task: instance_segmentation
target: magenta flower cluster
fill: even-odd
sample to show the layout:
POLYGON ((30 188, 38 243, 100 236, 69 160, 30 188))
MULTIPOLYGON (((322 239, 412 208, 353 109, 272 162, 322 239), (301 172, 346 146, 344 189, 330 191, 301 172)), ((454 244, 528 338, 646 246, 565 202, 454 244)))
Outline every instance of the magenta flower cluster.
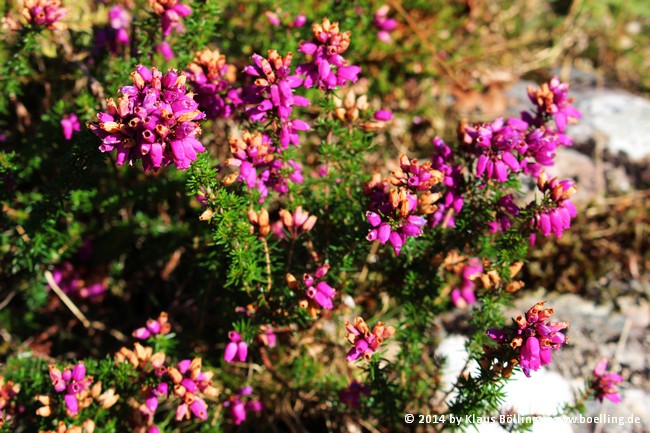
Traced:
POLYGON ((569 85, 560 81, 558 77, 553 77, 548 83, 544 83, 537 90, 530 85, 528 89, 528 96, 535 106, 536 109, 534 118, 527 113, 522 115, 523 119, 534 125, 540 126, 547 120, 553 118, 558 132, 564 133, 568 124, 575 123, 583 116, 578 109, 571 105, 573 98, 568 97, 569 85))
POLYGON ((191 414, 202 420, 206 420, 208 416, 207 409, 207 405, 201 395, 212 396, 216 395, 216 390, 212 385, 212 380, 213 372, 201 372, 202 364, 201 358, 194 358, 181 361, 177 364, 177 368, 170 367, 168 373, 171 378, 173 385, 173 393, 183 401, 177 406, 176 415, 176 420, 190 419, 191 414))
POLYGON ((241 90, 234 87, 235 75, 235 69, 234 65, 226 63, 226 57, 217 50, 204 50, 197 53, 185 72, 189 82, 196 94, 194 98, 198 103, 201 110, 205 111, 207 119, 228 118, 242 104, 241 95, 241 90))
POLYGON ((559 350, 566 341, 565 335, 560 332, 568 327, 568 322, 544 322, 553 315, 553 308, 544 308, 545 301, 540 301, 530 308, 525 315, 521 315, 514 319, 516 327, 505 329, 487 329, 487 335, 493 340, 502 345, 518 350, 519 354, 519 364, 526 376, 530 378, 530 372, 539 370, 541 366, 550 364, 552 359, 552 351, 559 350))
POLYGON ((227 334, 230 341, 226 346, 224 354, 224 359, 227 363, 231 363, 235 361, 235 358, 241 362, 246 362, 248 354, 248 344, 244 341, 239 333, 235 331, 231 331, 227 334))
POLYGON ((92 301, 100 301, 108 291, 105 275, 103 272, 91 266, 91 262, 93 254, 93 245, 89 240, 85 240, 80 247, 73 258, 69 261, 65 261, 55 266, 51 273, 55 284, 67 295, 74 298, 86 299, 92 301))
POLYGON ((431 158, 432 164, 432 168, 441 172, 444 176, 443 183, 445 187, 443 195, 441 199, 435 203, 435 208, 429 219, 429 224, 433 227, 439 226, 444 227, 455 227, 455 215, 461 212, 464 205, 462 166, 456 163, 456 156, 451 147, 444 142, 440 137, 434 137, 433 142, 434 153, 431 158))
POLYGON ((469 139, 469 143, 477 157, 476 176, 491 179, 504 183, 508 178, 510 172, 515 173, 519 172, 521 167, 517 157, 513 154, 522 144, 524 139, 523 134, 529 125, 520 119, 513 118, 506 121, 499 117, 493 123, 467 126, 465 131, 469 139))
POLYGON ((161 18, 161 29, 164 37, 168 36, 172 31, 180 33, 184 32, 184 28, 181 19, 190 15, 192 11, 190 7, 181 3, 177 0, 149 0, 150 5, 153 9, 161 18))
POLYGON ((601 359, 596 365, 593 371, 593 377, 591 385, 591 388, 594 394, 595 398, 602 402, 605 398, 615 403, 621 402, 621 398, 616 387, 622 382, 622 377, 618 374, 610 373, 606 373, 607 363, 607 359, 601 359))
POLYGON ((23 9, 22 10, 22 15, 30 26, 35 27, 44 27, 52 30, 63 29, 66 27, 59 21, 67 15, 68 9, 62 7, 60 0, 25 0, 23 9))
MULTIPOLYGON (((544 194, 541 206, 537 206, 534 212, 534 216, 530 221, 530 226, 539 231, 545 236, 549 236, 553 233, 557 238, 561 237, 564 231, 570 227, 571 223, 571 219, 577 216, 576 208, 570 199, 577 190, 577 188, 572 180, 564 180, 560 181, 556 178, 548 179, 546 173, 542 172, 538 178, 537 185, 540 191, 544 194)), ((534 233, 530 240, 534 242, 534 233)))
POLYGON ((204 118, 205 114, 198 109, 198 105, 187 91, 185 84, 186 78, 184 74, 172 69, 163 75, 156 67, 150 69, 140 64, 132 74, 133 86, 124 86, 119 90, 122 94, 116 102, 112 98, 108 100, 108 110, 97 115, 99 121, 88 125, 89 129, 103 141, 99 148, 103 152, 117 151, 116 160, 117 165, 132 164, 141 159, 144 171, 156 170, 173 162, 177 168, 185 170, 205 149, 196 137, 202 131, 196 121, 204 118))
POLYGON ((325 264, 318 267, 313 274, 305 273, 302 278, 302 286, 292 274, 286 273, 286 280, 289 288, 296 293, 300 297, 299 306, 302 308, 306 308, 312 317, 316 317, 322 309, 333 310, 333 299, 337 294, 336 290, 323 280, 329 269, 329 265, 325 264))
POLYGON ((312 56, 311 62, 299 65, 295 72, 305 76, 304 83, 305 88, 317 87, 324 90, 331 90, 357 81, 362 68, 354 65, 350 65, 342 55, 350 45, 350 31, 341 32, 337 21, 333 23, 324 17, 322 24, 314 23, 312 28, 314 40, 301 43, 298 51, 312 56))
POLYGON ((388 17, 388 12, 390 11, 390 7, 387 5, 382 5, 373 16, 373 24, 378 31, 377 36, 382 42, 389 43, 393 42, 390 33, 396 29, 398 24, 396 20, 388 17))
POLYGON ((400 253, 401 249, 408 237, 420 236, 427 220, 421 215, 425 212, 421 209, 419 196, 422 196, 422 205, 430 197, 433 186, 441 182, 444 177, 441 172, 432 168, 432 162, 421 164, 416 160, 410 160, 404 155, 400 155, 400 168, 392 173, 389 181, 375 182, 367 186, 366 193, 370 198, 369 209, 366 213, 366 219, 372 227, 367 236, 368 241, 378 240, 381 244, 390 243, 396 255, 400 253), (390 188, 389 183, 398 188, 390 188))
POLYGON ((72 297, 91 300, 92 301, 100 300, 107 292, 107 287, 103 280, 88 280, 84 279, 78 268, 69 261, 65 261, 57 266, 52 270, 52 274, 54 281, 65 294, 72 297))
POLYGON ((279 125, 275 127, 280 129, 279 142, 282 149, 286 149, 290 144, 299 145, 297 131, 305 131, 309 129, 309 125, 304 121, 297 119, 290 119, 294 106, 309 106, 310 102, 307 98, 294 94, 294 89, 303 85, 303 78, 291 72, 292 52, 282 57, 276 50, 269 50, 267 59, 255 53, 252 58, 254 64, 245 67, 243 72, 255 79, 253 84, 245 89, 242 98, 245 103, 251 107, 246 110, 247 116, 254 122, 263 122, 269 119, 278 121, 279 125))
POLYGON ((131 24, 131 13, 123 7, 119 5, 114 5, 108 12, 108 22, 106 26, 98 30, 95 36, 95 51, 102 51, 106 48, 112 55, 117 55, 120 51, 121 47, 128 47, 130 43, 130 39, 128 31, 131 24))
POLYGON ((153 336, 158 335, 164 335, 168 334, 171 330, 171 325, 168 321, 168 314, 165 312, 161 312, 157 319, 148 319, 145 326, 137 329, 133 331, 132 336, 140 340, 145 340, 153 336))
MULTIPOLYGON (((554 79, 537 90, 529 90, 529 94, 536 105, 536 113, 522 113, 521 118, 497 119, 493 122, 462 126, 459 132, 462 152, 458 155, 438 136, 433 141, 434 152, 430 161, 420 165, 416 160, 410 162, 403 154, 400 158, 400 168, 385 182, 375 178, 364 188, 369 201, 366 219, 371 227, 367 239, 371 241, 389 242, 397 256, 408 237, 421 235, 427 223, 432 227, 456 227, 456 217, 464 207, 467 193, 473 183, 481 190, 491 181, 498 185, 506 182, 515 174, 521 173, 543 179, 537 183, 545 195, 541 203, 534 201, 527 206, 524 213, 516 203, 512 194, 499 194, 494 200, 494 220, 488 223, 488 231, 492 233, 509 230, 515 221, 529 225, 523 229, 533 231, 540 230, 546 237, 552 233, 560 237, 577 213, 570 199, 576 189, 571 181, 546 180, 542 167, 552 165, 558 146, 571 146, 573 141, 564 133, 567 123, 575 122, 580 115, 567 96, 568 86, 554 79), (467 166, 473 167, 474 173, 479 182, 474 182, 465 170, 467 166), (557 130, 547 124, 550 119, 556 119, 557 130)), ((460 301, 462 297, 459 293, 455 298, 460 301)))
POLYGON ((62 372, 52 364, 49 365, 49 371, 50 379, 54 388, 57 393, 65 393, 64 400, 67 411, 73 416, 77 415, 79 411, 79 406, 78 395, 89 388, 93 380, 92 376, 86 376, 86 368, 83 361, 79 361, 72 369, 66 367, 62 372))
POLYGON ((246 421, 248 412, 260 413, 263 409, 263 406, 261 402, 250 397, 253 393, 253 389, 251 386, 247 386, 237 391, 238 392, 223 403, 225 407, 229 408, 229 413, 235 425, 239 425, 246 421))
POLYGON ((391 326, 387 326, 382 322, 378 322, 372 330, 372 332, 362 317, 356 317, 353 322, 346 322, 345 325, 347 332, 346 340, 353 345, 346 357, 346 361, 353 362, 361 358, 367 361, 371 359, 374 354, 380 347, 386 338, 388 338, 394 334, 395 328, 391 326))
POLYGON ((476 175, 488 181, 505 182, 511 174, 521 172, 537 178, 543 166, 553 165, 558 146, 572 146, 572 140, 565 132, 568 123, 576 123, 581 116, 580 112, 570 104, 573 100, 568 97, 568 85, 555 77, 538 89, 528 88, 528 95, 535 105, 535 113, 523 112, 520 118, 498 119, 493 122, 466 126, 464 141, 468 148, 477 158, 476 175), (556 129, 547 124, 552 119, 555 123, 556 129))
POLYGON ((282 161, 281 153, 272 143, 267 135, 259 133, 252 134, 245 130, 241 138, 232 136, 230 140, 230 147, 233 157, 225 161, 228 166, 239 168, 238 180, 242 182, 250 189, 257 189, 260 194, 260 202, 264 202, 270 190, 275 191, 282 195, 288 192, 288 182, 303 183, 302 167, 296 161, 289 159, 282 161))
POLYGON ((452 288, 451 295, 451 299, 455 306, 462 307, 476 303, 475 287, 476 285, 474 281, 483 271, 483 266, 481 260, 475 257, 470 259, 465 263, 463 264, 460 273, 460 279, 456 285, 452 288))
POLYGON ((353 380, 347 387, 339 391, 339 398, 342 403, 351 407, 352 408, 358 409, 360 406, 362 395, 366 396, 370 394, 370 387, 366 385, 362 384, 356 380, 353 380))
POLYGON ((332 300, 336 295, 336 290, 323 280, 329 269, 329 264, 324 264, 316 269, 313 275, 308 273, 303 274, 303 282, 306 288, 306 294, 309 299, 317 303, 322 308, 329 310, 333 310, 333 304, 332 300))
POLYGON ((75 113, 71 113, 64 116, 60 122, 62 128, 63 134, 66 140, 71 140, 74 132, 80 132, 80 124, 77 117, 75 113))

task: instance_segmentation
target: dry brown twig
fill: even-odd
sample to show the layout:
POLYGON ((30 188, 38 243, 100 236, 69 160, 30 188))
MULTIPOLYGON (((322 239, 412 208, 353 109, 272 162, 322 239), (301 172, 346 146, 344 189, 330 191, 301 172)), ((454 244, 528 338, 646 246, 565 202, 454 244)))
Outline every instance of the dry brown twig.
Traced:
POLYGON ((51 288, 55 293, 82 324, 86 329, 94 329, 100 331, 108 331, 113 337, 122 342, 129 340, 124 334, 117 330, 113 329, 108 329, 105 324, 97 321, 90 321, 74 303, 63 291, 56 282, 52 274, 49 270, 46 270, 44 274, 47 281, 51 288))

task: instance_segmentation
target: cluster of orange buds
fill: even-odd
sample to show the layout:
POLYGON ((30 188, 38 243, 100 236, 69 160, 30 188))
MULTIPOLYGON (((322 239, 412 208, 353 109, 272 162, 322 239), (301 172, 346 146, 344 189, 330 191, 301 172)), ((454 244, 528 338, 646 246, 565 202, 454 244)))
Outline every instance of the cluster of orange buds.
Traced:
POLYGON ((45 27, 51 30, 64 30, 68 27, 59 21, 67 14, 68 10, 63 8, 60 0, 25 0, 21 13, 31 27, 45 27))
POLYGON ((348 353, 345 361, 352 362, 362 357, 367 361, 369 361, 385 340, 390 337, 396 332, 394 326, 387 326, 382 322, 378 322, 372 330, 372 332, 362 317, 357 316, 351 324, 348 320, 345 324, 347 332, 346 338, 348 342, 354 346, 348 353))
POLYGON ((326 49, 328 54, 341 54, 346 51, 350 43, 351 33, 350 31, 342 32, 340 31, 338 22, 332 22, 327 18, 323 18, 322 23, 315 23, 312 25, 312 29, 314 36, 319 42, 326 43, 327 45, 326 49))
POLYGON ((0 376, 0 428, 8 421, 12 419, 15 414, 16 408, 15 401, 13 401, 16 396, 20 391, 20 385, 10 381, 5 382, 4 376, 0 376))
POLYGON ((232 153, 236 158, 230 158, 225 161, 228 166, 240 166, 241 160, 245 160, 251 155, 255 155, 255 163, 271 163, 276 157, 271 141, 263 134, 258 132, 252 133, 248 131, 244 131, 241 137, 231 136, 229 139, 229 146, 232 153))
POLYGON ((401 154, 399 158, 399 163, 400 167, 392 172, 389 178, 390 183, 395 186, 408 188, 417 191, 429 191, 435 185, 442 182, 444 178, 444 174, 440 171, 432 168, 431 160, 421 164, 417 159, 409 159, 407 155, 401 154))
POLYGON ((280 220, 291 238, 295 239, 301 234, 309 232, 314 226, 317 220, 316 215, 310 215, 309 212, 303 210, 302 206, 298 206, 292 215, 290 211, 283 209, 279 210, 280 220))
POLYGON ((270 233, 271 227, 269 218, 269 214, 266 208, 262 208, 260 212, 256 213, 251 207, 248 211, 248 219, 251 224, 251 233, 255 233, 255 227, 257 227, 257 231, 260 237, 260 238, 264 238, 270 233))
POLYGON ((140 371, 147 372, 153 369, 157 377, 159 377, 166 373, 167 369, 164 364, 165 360, 165 354, 162 352, 153 353, 153 348, 143 346, 139 343, 134 343, 134 351, 123 346, 115 355, 115 363, 121 363, 128 362, 135 368, 140 371))
MULTIPOLYGON (((103 409, 108 409, 114 405, 119 399, 119 395, 115 393, 115 388, 110 388, 102 393, 102 383, 99 381, 89 388, 82 390, 75 394, 68 394, 73 397, 66 396, 66 414, 71 417, 76 417, 79 411, 89 406, 93 401, 97 401, 103 409), (74 398, 74 412, 70 408, 70 398, 74 398)), ((53 400, 49 395, 37 395, 34 399, 43 405, 36 410, 36 415, 43 417, 49 417, 53 412, 52 408, 53 400)))
MULTIPOLYGON (((496 270, 493 269, 480 275, 478 280, 485 289, 496 289, 494 290, 502 289, 509 293, 513 293, 524 287, 525 283, 519 280, 510 282, 504 285, 504 282, 498 274, 496 270)), ((509 272, 511 280, 520 272, 523 267, 523 261, 518 261, 509 266, 509 272)))
POLYGON ((578 186, 570 181, 559 181, 557 177, 549 179, 546 172, 541 171, 537 180, 537 185, 540 191, 549 193, 552 198, 555 202, 559 202, 570 199, 578 190, 578 186))
POLYGON ((168 320, 168 314, 162 311, 157 319, 148 319, 145 327, 139 328, 135 330, 132 334, 132 336, 139 339, 144 340, 154 335, 164 335, 168 334, 171 330, 171 325, 168 320))
POLYGON ((284 56, 280 55, 277 50, 268 50, 268 55, 266 59, 260 56, 259 59, 260 63, 260 67, 265 75, 265 78, 261 77, 255 80, 255 85, 261 87, 266 87, 276 83, 277 78, 274 70, 286 69, 290 68, 293 56, 293 52, 289 52, 284 56))
POLYGON ((202 360, 199 356, 191 360, 184 360, 179 362, 176 367, 169 367, 168 374, 174 385, 173 390, 173 394, 181 399, 182 403, 178 407, 176 413, 176 420, 190 419, 192 413, 198 418, 203 420, 207 419, 207 405, 200 395, 208 397, 217 397, 219 394, 216 388, 212 385, 213 372, 201 372, 202 364, 202 360))
POLYGON ((236 66, 226 63, 226 56, 221 54, 219 50, 214 50, 206 49, 201 51, 197 52, 192 62, 187 67, 190 76, 196 77, 205 76, 208 82, 217 84, 224 79, 231 83, 236 82, 236 66))
POLYGON ((333 101, 336 107, 334 111, 334 114, 336 118, 343 122, 354 122, 358 120, 360 116, 360 112, 368 109, 369 105, 366 95, 357 96, 354 90, 349 89, 342 101, 338 96, 333 96, 333 101))

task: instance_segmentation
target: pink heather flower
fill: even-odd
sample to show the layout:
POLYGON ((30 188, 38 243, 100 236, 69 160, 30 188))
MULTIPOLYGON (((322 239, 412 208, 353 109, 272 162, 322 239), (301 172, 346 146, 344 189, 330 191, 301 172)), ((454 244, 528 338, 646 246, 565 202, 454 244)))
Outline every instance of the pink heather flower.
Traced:
POLYGON ((239 425, 246 421, 247 417, 247 412, 254 412, 258 413, 262 411, 263 407, 260 401, 251 399, 249 396, 253 393, 252 387, 247 386, 239 390, 224 403, 224 406, 229 408, 229 412, 234 424, 239 425))
POLYGON ((235 331, 231 331, 227 334, 230 341, 226 346, 224 354, 224 360, 228 363, 233 363, 236 357, 240 362, 245 362, 248 354, 248 344, 244 341, 242 341, 241 335, 235 331))
POLYGON ((104 28, 99 30, 96 37, 96 44, 97 48, 107 47, 111 54, 116 54, 119 52, 120 47, 128 47, 130 43, 128 29, 131 24, 131 13, 119 5, 114 5, 108 12, 108 25, 104 28))
MULTIPOLYGON (((92 301, 98 301, 102 300, 108 289, 103 277, 99 281, 95 279, 99 276, 95 275, 89 279, 85 279, 86 272, 82 275, 79 270, 84 266, 75 266, 71 261, 65 261, 55 266, 52 273, 54 281, 64 293, 71 297, 85 299, 92 301)), ((86 263, 88 259, 84 259, 81 254, 82 250, 81 248, 76 258, 77 265, 86 263)))
POLYGON ((443 196, 443 200, 436 203, 436 208, 429 218, 429 224, 433 227, 440 225, 443 227, 455 227, 455 221, 454 215, 459 213, 462 209, 464 205, 463 190, 463 185, 462 166, 455 161, 455 155, 449 146, 439 137, 435 137, 433 141, 434 153, 431 158, 432 163, 431 168, 442 172, 444 176, 443 180, 446 190, 443 196))
POLYGON ((92 376, 86 376, 86 369, 83 361, 79 361, 70 371, 69 367, 62 372, 52 364, 49 365, 49 371, 50 379, 54 388, 57 393, 65 392, 64 399, 65 405, 69 416, 76 416, 79 410, 79 402, 77 396, 84 391, 88 389, 93 380, 92 376))
POLYGON ((324 90, 331 90, 346 85, 350 82, 355 83, 358 79, 358 75, 361 71, 360 66, 349 65, 342 55, 347 49, 350 43, 350 31, 340 32, 338 22, 331 23, 328 19, 324 17, 322 24, 314 23, 312 27, 314 37, 313 41, 302 42, 300 46, 299 51, 312 57, 311 62, 299 65, 295 72, 306 77, 303 84, 307 89, 315 86, 324 90))
POLYGON ((265 11, 265 15, 268 21, 272 26, 277 27, 281 25, 281 21, 277 14, 273 12, 269 11, 265 11))
POLYGON ((283 121, 288 121, 292 113, 292 106, 309 106, 311 102, 302 96, 294 95, 293 90, 301 85, 303 81, 298 75, 292 75, 291 70, 292 52, 283 57, 275 50, 269 50, 267 59, 255 53, 252 58, 254 64, 245 67, 242 72, 255 78, 254 84, 244 91, 243 99, 245 103, 252 106, 245 112, 253 122, 264 122, 269 114, 283 121))
POLYGON ((489 124, 481 124, 465 127, 465 142, 470 145, 471 151, 478 156, 476 170, 476 175, 487 180, 491 179, 501 183, 507 181, 510 172, 516 173, 521 170, 520 162, 513 152, 524 143, 524 134, 528 127, 527 123, 520 119, 513 118, 505 122, 501 117, 489 124))
POLYGON ((317 220, 316 215, 310 215, 307 211, 303 210, 302 206, 299 206, 295 209, 293 214, 286 209, 282 209, 279 211, 280 219, 283 224, 288 237, 294 239, 301 235, 310 231, 314 226, 317 220))
POLYGON ((239 175, 236 180, 244 183, 250 189, 257 188, 261 197, 259 201, 264 202, 270 190, 275 191, 282 195, 288 192, 288 182, 303 183, 302 167, 296 162, 292 160, 283 161, 278 150, 271 142, 267 135, 259 133, 252 134, 245 130, 240 138, 230 137, 230 147, 233 157, 226 160, 226 165, 239 168, 239 175))
POLYGON ((353 408, 357 409, 360 407, 361 395, 366 395, 366 396, 370 394, 370 387, 362 384, 355 380, 350 383, 348 387, 343 389, 339 391, 339 398, 341 402, 353 408))
POLYGON ((387 110, 379 110, 374 113, 374 118, 377 120, 386 122, 391 120, 393 118, 393 114, 391 111, 387 110))
POLYGON ((21 12, 23 17, 27 20, 28 25, 32 27, 44 27, 53 30, 65 29, 65 25, 59 22, 68 12, 67 8, 63 8, 59 0, 25 0, 23 8, 21 12))
POLYGON ((76 131, 80 131, 80 124, 77 117, 75 113, 71 113, 64 116, 60 122, 63 132, 63 134, 66 140, 71 140, 74 132, 76 131))
POLYGON ((460 281, 453 288, 451 294, 451 299, 455 306, 458 307, 463 308, 476 302, 475 287, 474 280, 483 272, 483 268, 481 260, 475 257, 470 259, 462 265, 460 272, 460 281))
POLYGON ((192 360, 184 360, 179 362, 176 367, 169 367, 168 374, 173 384, 173 394, 181 399, 182 403, 177 407, 176 416, 176 420, 190 419, 193 416, 204 421, 208 418, 207 405, 205 401, 201 396, 213 397, 217 395, 217 390, 212 385, 212 380, 213 372, 201 372, 202 364, 202 359, 197 357, 192 360))
POLYGON ((258 336, 264 346, 271 348, 275 347, 277 342, 277 338, 275 334, 271 325, 262 325, 260 328, 261 332, 258 336))
MULTIPOLYGON (((5 426, 9 426, 9 431, 11 431, 12 420, 16 413, 16 412, 21 410, 21 407, 16 404, 16 397, 20 390, 20 386, 11 381, 5 381, 4 377, 0 376, 0 420, 4 420, 5 426)), ((2 426, 1 421, 0 426, 2 426)))
POLYGON ((530 99, 536 106, 536 116, 535 123, 538 125, 544 124, 547 118, 553 118, 558 131, 562 133, 566 130, 566 126, 571 123, 577 123, 577 120, 581 118, 582 114, 576 108, 571 105, 573 98, 568 98, 569 85, 560 81, 557 77, 553 77, 548 83, 544 83, 538 89, 534 89, 532 86, 528 88, 528 95, 530 99))
POLYGON ((346 357, 346 362, 352 362, 362 357, 368 362, 382 344, 384 340, 394 334, 395 328, 391 326, 387 326, 382 322, 377 323, 371 333, 368 326, 361 317, 356 317, 353 323, 347 322, 344 324, 348 333, 346 338, 354 347, 348 353, 346 357))
POLYGON ((541 231, 544 236, 549 236, 553 233, 557 238, 561 237, 565 229, 570 228, 571 223, 571 219, 577 216, 577 212, 570 198, 578 189, 571 180, 567 180, 559 181, 555 178, 548 180, 547 176, 545 172, 541 172, 538 178, 537 186, 544 194, 541 205, 537 205, 534 201, 527 207, 535 209, 533 218, 529 222, 530 226, 535 229, 541 231))
POLYGON ((528 310, 525 316, 521 315, 514 319, 516 327, 504 330, 496 329, 487 329, 487 335, 502 346, 519 351, 519 363, 525 375, 530 378, 530 371, 537 371, 541 366, 550 364, 552 357, 552 351, 557 350, 566 342, 566 337, 560 331, 568 327, 568 322, 543 322, 552 316, 553 308, 543 308, 545 301, 540 301, 528 310))
POLYGON ((514 203, 514 197, 511 193, 503 196, 497 201, 496 208, 496 220, 489 223, 489 231, 493 234, 499 231, 506 232, 511 226, 511 216, 518 216, 520 212, 520 208, 514 203))
POLYGON ((173 162, 178 169, 186 170, 197 157, 197 154, 206 150, 196 138, 202 131, 196 121, 204 118, 205 114, 198 109, 198 105, 187 91, 184 74, 172 69, 163 75, 157 68, 148 69, 140 64, 132 74, 133 86, 123 86, 120 90, 122 96, 115 102, 112 98, 107 100, 108 110, 97 115, 99 121, 88 124, 88 128, 102 140, 99 150, 105 152, 116 150, 116 165, 132 164, 140 159, 145 171, 156 170, 173 162))
POLYGON ((294 20, 292 23, 292 27, 296 28, 300 28, 304 26, 305 25, 307 21, 307 17, 303 14, 299 14, 294 20))
POLYGON ((191 9, 189 6, 181 4, 178 0, 149 0, 150 5, 153 9, 161 18, 161 28, 164 36, 168 36, 172 31, 180 33, 184 32, 184 28, 180 19, 191 15, 191 9))
POLYGON ((415 193, 421 189, 426 189, 425 185, 433 186, 437 181, 439 172, 429 171, 426 166, 420 167, 417 163, 413 164, 409 160, 409 168, 398 170, 391 175, 391 184, 399 185, 399 189, 389 189, 388 183, 379 184, 372 188, 367 188, 367 195, 371 195, 371 201, 369 205, 369 209, 366 213, 366 219, 371 226, 366 238, 370 241, 378 240, 382 245, 389 241, 396 255, 400 254, 401 249, 408 237, 421 236, 422 228, 426 223, 426 218, 416 214, 418 210, 418 197, 415 193))
POLYGON ((162 43, 156 45, 156 51, 160 53, 167 62, 174 58, 174 53, 170 45, 167 41, 160 42, 162 43))
MULTIPOLYGON (((337 294, 336 290, 323 280, 329 269, 329 264, 324 264, 316 269, 314 274, 305 273, 302 278, 305 289, 304 294, 307 296, 299 301, 300 308, 307 308, 309 313, 312 317, 316 317, 320 309, 333 310, 333 299, 337 294)), ((302 289, 296 278, 291 274, 287 274, 286 278, 289 288, 301 295, 302 289)))
POLYGON ((388 5, 383 5, 374 15, 373 22, 374 26, 378 29, 377 37, 383 42, 388 43, 393 42, 390 34, 397 26, 397 21, 388 17, 388 13, 390 9, 388 5))
POLYGON ((164 335, 168 334, 171 330, 171 325, 168 321, 168 314, 165 312, 161 312, 159 316, 156 320, 148 319, 145 327, 139 328, 133 331, 132 335, 136 338, 141 340, 145 340, 155 335, 164 335))
POLYGON ((604 398, 606 398, 615 403, 621 402, 621 399, 616 388, 622 381, 622 377, 618 374, 609 373, 605 373, 607 366, 607 359, 601 359, 596 365, 593 371, 593 379, 591 387, 594 393, 596 399, 602 402, 604 398))
POLYGON ((241 89, 234 88, 234 83, 236 79, 236 69, 234 65, 226 63, 226 57, 217 50, 206 50, 197 53, 185 72, 189 82, 196 94, 194 98, 199 104, 200 109, 205 111, 207 119, 227 118, 231 116, 234 110, 243 104, 240 97, 241 89))

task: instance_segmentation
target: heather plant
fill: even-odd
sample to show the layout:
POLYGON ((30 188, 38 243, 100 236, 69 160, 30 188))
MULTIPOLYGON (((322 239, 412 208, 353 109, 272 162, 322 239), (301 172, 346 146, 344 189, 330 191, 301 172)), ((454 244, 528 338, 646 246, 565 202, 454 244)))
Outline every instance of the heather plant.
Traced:
MULTIPOLYGON (((556 78, 528 91, 532 107, 518 117, 460 124, 458 134, 432 138, 425 148, 393 153, 384 143, 399 116, 388 109, 366 56, 370 43, 392 44, 401 25, 389 7, 360 1, 358 10, 342 10, 338 3, 320 9, 283 12, 261 4, 153 1, 147 2, 88 3, 93 19, 83 31, 65 19, 79 11, 63 9, 58 1, 27 2, 5 18, 2 119, 0 163, 2 222, 0 271, 9 303, 0 312, 8 342, 0 372, 0 431, 81 432, 209 432, 282 428, 298 431, 345 430, 344 415, 388 432, 404 429, 404 413, 456 416, 500 414, 503 384, 517 368, 528 376, 551 362, 551 354, 565 344, 567 323, 547 321, 554 312, 542 300, 508 326, 501 312, 524 284, 516 278, 537 235, 561 237, 578 213, 571 199, 577 188, 571 179, 550 178, 544 168, 553 165, 558 146, 571 146, 570 125, 580 118, 565 83, 556 78), (470 321, 467 348, 477 369, 464 369, 453 385, 455 394, 445 394, 440 379, 443 361, 433 356, 438 339, 434 317, 455 308, 466 309, 470 321), (259 32, 237 20, 238 10, 266 24, 259 32), (523 193, 525 187, 538 189, 533 199, 523 193), (49 42, 54 44, 55 56, 45 55, 49 42)), ((587 398, 616 400, 620 377, 598 363, 587 389, 566 411, 577 410, 587 398)), ((472 425, 445 426, 465 430, 472 425)))

